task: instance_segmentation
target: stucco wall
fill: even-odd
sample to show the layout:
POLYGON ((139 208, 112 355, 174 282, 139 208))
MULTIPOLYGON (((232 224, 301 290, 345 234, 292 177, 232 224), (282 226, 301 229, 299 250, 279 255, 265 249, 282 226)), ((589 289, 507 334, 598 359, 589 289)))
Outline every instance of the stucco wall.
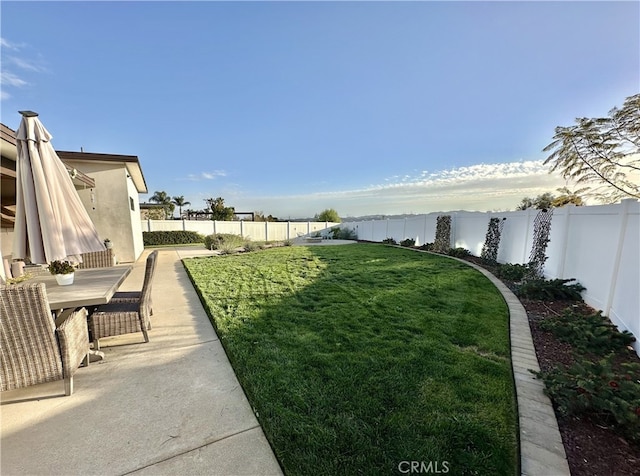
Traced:
POLYGON ((142 252, 143 248, 139 216, 139 199, 138 194, 128 174, 124 164, 82 162, 78 164, 78 168, 95 180, 96 186, 92 189, 79 189, 78 193, 102 239, 108 238, 112 241, 117 261, 122 262, 135 262, 142 252), (131 206, 133 201, 133 211, 131 206))

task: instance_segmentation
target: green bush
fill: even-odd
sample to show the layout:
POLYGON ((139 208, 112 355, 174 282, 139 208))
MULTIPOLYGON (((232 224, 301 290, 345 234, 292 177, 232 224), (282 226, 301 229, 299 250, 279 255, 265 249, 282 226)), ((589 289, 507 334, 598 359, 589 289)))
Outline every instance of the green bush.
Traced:
POLYGON ((391 238, 385 238, 382 242, 382 243, 392 245, 397 245, 397 243, 395 239, 391 238))
POLYGON ((433 251, 434 245, 434 243, 426 243, 418 247, 418 249, 426 251, 433 251))
POLYGON ((210 250, 219 250, 226 253, 232 252, 234 250, 245 245, 246 241, 244 238, 239 235, 229 234, 217 234, 213 235, 209 235, 204 238, 205 247, 210 250))
POLYGON ((562 315, 548 317, 541 321, 539 325, 541 329, 552 332, 560 341, 570 343, 574 349, 598 355, 604 355, 614 352, 623 351, 635 341, 635 337, 628 331, 621 332, 610 322, 608 318, 602 315, 602 311, 587 315, 574 314, 568 309, 562 315))
POLYGON ((530 272, 530 268, 528 264, 516 264, 506 263, 498 266, 497 271, 497 276, 502 279, 509 281, 518 282, 522 281, 530 272))
POLYGON ((400 246, 407 247, 411 247, 415 246, 415 239, 409 238, 406 239, 400 242, 400 246))
POLYGON ((464 258, 471 255, 470 251, 464 248, 460 247, 455 247, 457 248, 452 248, 448 251, 447 255, 459 258, 464 258))
POLYGON ((548 300, 552 301, 557 300, 582 301, 581 292, 587 289, 577 282, 573 284, 566 284, 576 279, 555 279, 551 280, 539 279, 530 279, 515 288, 516 296, 528 299, 537 300, 548 300))
POLYGON ((640 363, 626 363, 619 366, 614 366, 615 353, 597 362, 585 360, 564 368, 555 368, 548 371, 532 372, 546 384, 545 392, 553 401, 560 415, 574 415, 586 413, 607 424, 614 425, 617 430, 632 440, 640 442, 640 363))
POLYGON ((173 245, 185 244, 202 243, 204 242, 204 236, 196 232, 190 231, 153 231, 151 232, 143 232, 143 240, 144 246, 173 245))
POLYGON ((330 229, 330 233, 331 233, 334 239, 353 240, 357 240, 357 236, 355 230, 348 228, 335 227, 330 229))

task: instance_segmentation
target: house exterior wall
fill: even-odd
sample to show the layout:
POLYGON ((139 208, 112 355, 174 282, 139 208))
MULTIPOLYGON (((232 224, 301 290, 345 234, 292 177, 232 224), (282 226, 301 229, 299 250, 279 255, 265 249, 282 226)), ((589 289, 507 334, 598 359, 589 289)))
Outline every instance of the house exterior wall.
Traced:
MULTIPOLYGON (((79 189, 78 193, 101 238, 112 240, 117 262, 135 262, 143 250, 142 234, 139 217, 139 197, 124 163, 84 162, 77 162, 77 167, 95 180, 95 188, 79 189)), ((66 160, 69 165, 73 161, 66 160)))

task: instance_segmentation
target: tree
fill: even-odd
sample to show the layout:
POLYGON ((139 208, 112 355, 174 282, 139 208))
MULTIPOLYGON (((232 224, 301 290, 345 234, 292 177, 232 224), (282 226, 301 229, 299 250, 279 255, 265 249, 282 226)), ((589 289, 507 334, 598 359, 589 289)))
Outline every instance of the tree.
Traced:
POLYGON ((336 210, 332 208, 328 209, 324 209, 321 213, 316 215, 315 218, 316 221, 323 221, 339 223, 342 222, 336 210))
POLYGON ((175 205, 179 207, 179 217, 182 218, 182 207, 191 204, 191 202, 187 201, 185 201, 184 196, 174 196, 171 202, 175 205))
POLYGON ((552 208, 552 204, 555 198, 551 193, 547 192, 539 195, 534 199, 527 197, 523 198, 520 204, 515 210, 525 210, 529 208, 544 209, 552 208))
POLYGON ((580 194, 588 190, 588 188, 582 188, 575 191, 571 191, 567 186, 560 188, 556 190, 562 194, 554 198, 551 205, 557 208, 570 204, 577 206, 583 206, 585 203, 580 194))
POLYGON ((219 198, 213 199, 214 198, 205 199, 211 211, 212 215, 212 220, 226 221, 230 221, 234 219, 235 213, 234 207, 225 207, 224 203, 224 199, 221 197, 217 197, 219 198))
POLYGON ((148 200, 163 205, 164 210, 165 214, 165 219, 173 215, 173 212, 175 208, 169 196, 166 192, 162 191, 156 191, 153 196, 148 200))
POLYGON ((553 141, 542 150, 551 153, 544 163, 551 164, 551 172, 559 171, 563 177, 573 179, 577 183, 592 184, 595 188, 588 194, 605 203, 612 203, 624 198, 640 198, 640 182, 637 177, 640 172, 640 93, 626 98, 621 110, 614 107, 606 118, 576 118, 576 125, 568 127, 556 127, 553 141))
POLYGON ((254 214, 254 221, 259 222, 277 222, 278 218, 271 215, 265 216, 263 212, 261 211, 255 211, 254 214))

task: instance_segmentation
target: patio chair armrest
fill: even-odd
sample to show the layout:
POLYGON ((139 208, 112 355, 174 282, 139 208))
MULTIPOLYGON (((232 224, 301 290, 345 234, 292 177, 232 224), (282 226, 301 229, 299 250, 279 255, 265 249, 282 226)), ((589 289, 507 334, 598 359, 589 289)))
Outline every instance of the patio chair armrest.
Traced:
POLYGON ((63 366, 64 378, 72 377, 89 351, 88 326, 87 319, 88 313, 85 308, 81 308, 73 313, 63 321, 56 330, 59 340, 63 366))

